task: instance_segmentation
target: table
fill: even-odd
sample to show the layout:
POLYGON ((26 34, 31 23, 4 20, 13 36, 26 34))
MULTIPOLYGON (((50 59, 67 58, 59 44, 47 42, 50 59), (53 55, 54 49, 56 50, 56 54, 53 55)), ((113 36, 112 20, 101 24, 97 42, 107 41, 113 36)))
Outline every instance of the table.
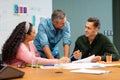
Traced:
POLYGON ((47 69, 33 68, 29 67, 23 68, 16 68, 18 69, 25 72, 25 76, 24 74, 23 78, 11 79, 14 80, 120 80, 120 67, 118 66, 115 67, 115 66, 111 67, 101 68, 98 69, 97 67, 97 70, 111 70, 111 73, 97 75, 95 74, 91 74, 75 73, 69 71, 71 70, 63 69, 47 69))

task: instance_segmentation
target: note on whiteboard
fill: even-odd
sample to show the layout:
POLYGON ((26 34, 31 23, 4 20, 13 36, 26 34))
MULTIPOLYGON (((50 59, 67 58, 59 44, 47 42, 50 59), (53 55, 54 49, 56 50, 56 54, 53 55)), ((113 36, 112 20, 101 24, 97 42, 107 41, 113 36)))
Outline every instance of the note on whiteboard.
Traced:
POLYGON ((96 55, 91 55, 93 56, 90 56, 86 58, 77 60, 72 62, 73 63, 90 63, 91 61, 95 56, 96 55))

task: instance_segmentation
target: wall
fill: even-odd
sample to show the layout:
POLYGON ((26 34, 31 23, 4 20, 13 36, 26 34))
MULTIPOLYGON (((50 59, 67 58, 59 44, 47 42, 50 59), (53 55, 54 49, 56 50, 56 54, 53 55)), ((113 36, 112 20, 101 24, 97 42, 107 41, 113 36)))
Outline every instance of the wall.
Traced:
MULTIPOLYGON (((50 17, 52 12, 52 0, 6 0, 8 1, 4 0, 0 0, 0 49, 2 48, 3 44, 7 38, 8 38, 12 31, 18 23, 24 21, 28 21, 32 23, 34 23, 32 24, 36 27, 36 31, 37 31, 38 23, 40 22, 40 18, 45 17, 50 17)), ((1 54, 1 49, 0 52, 1 54)))
MULTIPOLYGON (((71 33, 72 31, 71 37, 72 41, 71 50, 71 54, 72 52, 74 47, 74 43, 78 36, 82 35, 83 33, 84 35, 84 30, 85 26, 84 28, 85 23, 89 16, 90 17, 98 17, 100 19, 101 23, 101 27, 100 32, 104 33, 104 30, 109 30, 107 31, 111 30, 110 32, 112 32, 112 4, 112 0, 73 0, 75 1, 71 0, 53 0, 53 9, 59 9, 57 8, 61 9, 66 12, 68 21, 71 23, 71 33)), ((60 48, 60 52, 62 56, 63 54, 63 50, 62 43, 61 41, 60 48)), ((112 36, 108 36, 111 40, 112 42, 112 36)))

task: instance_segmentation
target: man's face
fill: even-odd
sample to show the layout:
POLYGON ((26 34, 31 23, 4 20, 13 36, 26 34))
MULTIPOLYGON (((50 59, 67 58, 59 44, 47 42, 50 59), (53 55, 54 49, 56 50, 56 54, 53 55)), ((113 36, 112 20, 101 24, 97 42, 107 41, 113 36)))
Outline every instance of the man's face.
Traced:
POLYGON ((66 18, 62 19, 58 22, 54 21, 53 22, 53 26, 54 24, 55 29, 61 29, 65 26, 66 20, 66 18))
POLYGON ((92 37, 96 36, 97 32, 98 32, 98 28, 96 27, 94 27, 94 23, 92 22, 86 22, 85 29, 85 36, 89 38, 92 37))

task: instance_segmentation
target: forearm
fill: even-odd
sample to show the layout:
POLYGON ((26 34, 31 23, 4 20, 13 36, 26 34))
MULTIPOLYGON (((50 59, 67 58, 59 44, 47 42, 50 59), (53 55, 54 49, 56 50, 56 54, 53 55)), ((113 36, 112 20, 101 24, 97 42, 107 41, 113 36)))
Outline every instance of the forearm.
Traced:
POLYGON ((48 46, 45 46, 44 48, 43 46, 43 50, 45 54, 47 57, 47 58, 51 59, 55 59, 54 58, 50 49, 48 46))
POLYGON ((35 58, 38 60, 38 64, 57 64, 58 63, 58 59, 49 59, 38 57, 35 58))
POLYGON ((70 53, 70 45, 69 44, 65 44, 64 47, 64 57, 69 57, 70 53))

